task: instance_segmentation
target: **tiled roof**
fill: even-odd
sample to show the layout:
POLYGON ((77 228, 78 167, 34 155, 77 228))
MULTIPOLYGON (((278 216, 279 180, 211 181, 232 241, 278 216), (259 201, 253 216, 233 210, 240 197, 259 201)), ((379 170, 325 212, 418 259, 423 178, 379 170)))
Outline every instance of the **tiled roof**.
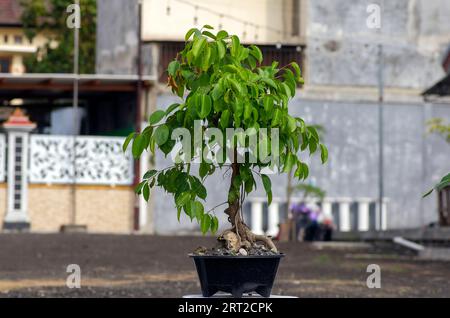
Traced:
POLYGON ((21 23, 21 14, 22 10, 20 4, 20 0, 0 0, 0 25, 20 25, 21 23))

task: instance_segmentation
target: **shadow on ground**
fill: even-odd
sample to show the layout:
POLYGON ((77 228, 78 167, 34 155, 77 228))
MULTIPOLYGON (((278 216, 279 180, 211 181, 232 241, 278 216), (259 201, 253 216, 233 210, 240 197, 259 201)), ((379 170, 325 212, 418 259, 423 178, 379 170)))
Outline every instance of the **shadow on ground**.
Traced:
MULTIPOLYGON (((212 246, 215 242, 213 237, 178 237, 135 235, 31 234, 1 234, 0 239, 0 297, 179 297, 186 294, 199 293, 200 288, 192 260, 187 257, 187 253, 199 246, 212 246), (81 289, 69 289, 66 285, 67 274, 66 269, 69 264, 77 264, 82 268, 81 289)), ((327 249, 319 250, 307 243, 278 243, 279 249, 287 255, 281 262, 279 271, 273 293, 303 297, 450 297, 450 267, 448 263, 420 261, 410 254, 384 246, 358 249, 327 249), (381 289, 369 289, 366 285, 366 280, 369 275, 366 271, 368 264, 378 264, 381 268, 381 289)))

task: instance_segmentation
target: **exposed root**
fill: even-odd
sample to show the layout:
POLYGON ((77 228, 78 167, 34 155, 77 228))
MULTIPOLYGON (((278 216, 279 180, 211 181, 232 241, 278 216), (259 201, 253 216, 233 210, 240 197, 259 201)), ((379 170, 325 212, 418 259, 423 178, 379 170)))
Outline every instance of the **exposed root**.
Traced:
POLYGON ((248 250, 253 247, 254 247, 257 242, 261 242, 271 251, 277 253, 278 251, 275 245, 272 241, 270 237, 263 235, 257 235, 252 232, 246 225, 242 223, 244 230, 238 237, 235 227, 231 229, 225 230, 220 236, 219 234, 218 240, 222 242, 227 249, 236 253, 242 248, 248 250), (245 239, 240 238, 244 237, 245 239))
MULTIPOLYGON (((241 214, 242 203, 239 197, 232 202, 229 202, 229 206, 223 211, 228 215, 228 219, 232 226, 232 228, 224 231, 217 239, 222 242, 228 250, 230 250, 236 253, 242 248, 248 251, 250 249, 255 246, 255 242, 262 242, 271 252, 277 253, 278 251, 271 238, 263 235, 255 235, 243 221, 241 214)), ((236 163, 237 151, 234 150, 235 163, 232 164, 232 172, 230 188, 230 192, 234 190, 233 186, 235 178, 239 175, 239 164, 236 163)), ((241 199, 243 199, 243 192, 241 189, 241 199)))

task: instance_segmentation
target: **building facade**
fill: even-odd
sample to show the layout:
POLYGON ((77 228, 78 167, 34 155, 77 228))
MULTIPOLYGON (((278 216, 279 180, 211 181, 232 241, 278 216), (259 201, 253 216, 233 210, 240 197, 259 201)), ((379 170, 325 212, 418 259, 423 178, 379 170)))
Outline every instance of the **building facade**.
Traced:
POLYGON ((21 20, 21 15, 22 11, 19 0, 2 0, 0 3, 0 73, 6 73, 21 74, 26 72, 23 60, 25 56, 36 53, 39 47, 43 46, 50 41, 50 34, 37 34, 33 39, 28 39, 24 33, 21 20))
MULTIPOLYGON (((450 41, 449 22, 450 5, 444 0, 426 1, 422 0, 381 1, 374 10, 373 1, 320 0, 248 1, 244 4, 240 1, 186 1, 182 0, 160 1, 144 0, 142 10, 142 28, 138 31, 138 0, 98 0, 97 52, 97 74, 137 74, 140 50, 143 74, 160 80, 142 96, 141 117, 143 122, 154 109, 166 107, 178 99, 169 92, 165 85, 165 67, 183 45, 183 33, 192 26, 207 24, 236 32, 247 43, 256 43, 262 47, 266 60, 297 61, 302 65, 306 83, 298 92, 290 107, 292 114, 303 116, 308 122, 324 126, 326 130, 324 139, 329 148, 329 162, 325 167, 317 164, 318 160, 311 159, 310 182, 323 188, 327 194, 320 204, 323 212, 332 215, 339 229, 345 231, 354 230, 408 228, 424 226, 437 220, 436 201, 433 197, 422 199, 422 195, 448 168, 450 150, 442 139, 426 134, 426 120, 435 117, 450 118, 450 105, 444 101, 435 102, 422 100, 421 92, 444 75, 440 59, 450 41), (379 72, 382 65, 384 95, 382 129, 379 124, 379 72), (382 203, 380 207, 379 135, 383 135, 382 203), (372 14, 376 14, 378 7, 382 24, 368 22, 372 14), (378 59, 381 46, 383 63, 378 59)), ((179 225, 173 203, 162 191, 154 190, 148 206, 141 201, 138 222, 139 231, 159 234, 192 233, 198 226, 183 218, 179 225)), ((285 218, 285 176, 273 176, 275 204, 267 207, 261 185, 249 199, 246 207, 247 221, 256 232, 275 233, 279 222, 285 218)), ((229 186, 220 173, 206 181, 209 195, 207 205, 211 207, 224 200, 224 188, 229 186)), ((168 166, 165 158, 159 156, 140 160, 140 174, 153 164, 157 168, 168 166)))

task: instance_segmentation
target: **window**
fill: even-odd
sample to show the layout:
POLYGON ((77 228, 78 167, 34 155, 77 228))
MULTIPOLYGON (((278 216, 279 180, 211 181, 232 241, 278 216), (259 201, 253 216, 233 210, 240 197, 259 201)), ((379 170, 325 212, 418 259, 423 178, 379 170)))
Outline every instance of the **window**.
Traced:
POLYGON ((15 35, 14 38, 14 43, 17 44, 22 44, 23 39, 22 36, 18 35, 15 35))
MULTIPOLYGON (((259 45, 264 57, 262 65, 270 65, 273 60, 278 61, 280 67, 288 64, 293 61, 297 62, 303 71, 303 55, 301 46, 287 45, 283 45, 279 48, 275 45, 259 45)), ((163 83, 167 82, 167 66, 176 56, 178 52, 184 49, 185 42, 161 42, 159 45, 159 52, 158 75, 159 81, 163 83)))
POLYGON ((0 73, 9 73, 10 71, 10 65, 11 63, 9 58, 0 57, 0 73))

